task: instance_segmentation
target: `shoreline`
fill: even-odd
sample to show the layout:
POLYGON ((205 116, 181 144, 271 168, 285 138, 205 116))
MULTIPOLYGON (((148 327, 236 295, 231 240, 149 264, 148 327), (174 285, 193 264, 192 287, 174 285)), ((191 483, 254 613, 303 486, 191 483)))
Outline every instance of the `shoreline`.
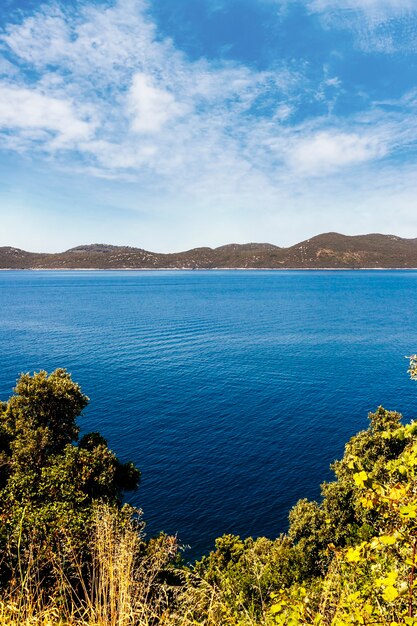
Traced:
POLYGON ((64 268, 60 267, 54 268, 44 268, 33 267, 29 268, 0 268, 0 272, 22 272, 26 271, 35 272, 45 271, 56 272, 73 272, 77 271, 86 272, 116 272, 124 271, 128 272, 139 271, 152 271, 156 272, 163 271, 170 271, 175 272, 179 271, 196 272, 209 271, 207 272, 218 271, 312 271, 405 271, 417 271, 417 267, 352 267, 348 268, 344 267, 326 267, 322 268, 308 267, 277 267, 273 268, 267 267, 263 268, 245 267, 238 267, 234 268, 226 267, 200 268, 179 267, 175 268, 170 267, 150 268, 125 267, 117 268, 64 268))

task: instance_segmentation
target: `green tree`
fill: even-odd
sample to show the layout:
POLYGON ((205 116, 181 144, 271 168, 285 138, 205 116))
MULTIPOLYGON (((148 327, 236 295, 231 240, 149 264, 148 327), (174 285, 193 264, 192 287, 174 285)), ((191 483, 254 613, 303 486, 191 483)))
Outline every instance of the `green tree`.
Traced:
POLYGON ((360 486, 354 480, 352 468, 355 459, 361 459, 361 467, 366 473, 371 471, 378 480, 383 481, 387 476, 387 464, 401 454, 407 444, 401 424, 401 414, 379 407, 375 412, 369 414, 369 428, 352 437, 345 447, 345 453, 342 459, 331 465, 336 479, 332 482, 324 483, 321 488, 322 498, 321 503, 300 500, 290 512, 290 521, 289 536, 300 552, 304 555, 302 576, 306 578, 322 574, 326 572, 333 555, 328 546, 342 547, 369 538, 375 534, 375 511, 364 509, 360 504, 359 499, 360 486))
POLYGON ((3 556, 1 573, 4 579, 10 576, 17 565, 27 564, 35 551, 38 564, 43 563, 47 572, 54 554, 67 550, 78 551, 82 560, 88 559, 88 547, 94 508, 98 501, 121 508, 123 491, 134 490, 139 486, 140 471, 131 463, 122 463, 108 447, 106 440, 97 433, 91 433, 78 440, 79 430, 77 419, 89 401, 65 369, 58 369, 49 375, 44 370, 34 374, 23 374, 17 382, 14 395, 0 407, 0 546, 3 556))

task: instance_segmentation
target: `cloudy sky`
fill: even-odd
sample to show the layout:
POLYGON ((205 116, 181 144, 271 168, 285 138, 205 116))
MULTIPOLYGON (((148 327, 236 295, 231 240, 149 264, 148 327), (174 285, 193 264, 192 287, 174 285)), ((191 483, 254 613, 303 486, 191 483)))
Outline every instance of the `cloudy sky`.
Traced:
POLYGON ((84 243, 101 242, 132 245, 158 251, 174 251, 201 245, 215 246, 231 242, 264 241, 286 246, 321 232, 337 231, 349 234, 379 232, 417 238, 417 2, 413 0, 46 0, 2 0, 0 20, 0 244, 53 252, 84 243))

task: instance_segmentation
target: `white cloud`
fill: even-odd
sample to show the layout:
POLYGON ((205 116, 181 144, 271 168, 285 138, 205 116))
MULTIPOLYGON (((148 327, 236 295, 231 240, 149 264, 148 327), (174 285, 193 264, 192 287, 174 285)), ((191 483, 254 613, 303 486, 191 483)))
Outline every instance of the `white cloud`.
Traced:
MULTIPOLYGON (((72 144, 77 141, 85 139, 89 136, 92 130, 91 124, 78 116, 73 105, 70 101, 47 96, 32 89, 0 83, 0 128, 7 129, 20 130, 24 133, 38 130, 51 131, 55 145, 72 144)), ((28 136, 37 141, 43 139, 44 135, 37 133, 28 136)))
POLYGON ((19 72, 19 69, 9 61, 6 59, 0 56, 0 76, 6 77, 11 76, 9 77, 17 76, 19 72))
POLYGON ((319 13, 336 12, 341 13, 356 12, 365 15, 370 15, 384 19, 389 15, 400 15, 417 11, 415 0, 276 0, 277 4, 284 10, 290 6, 295 5, 304 5, 310 12, 319 13))
POLYGON ((319 14, 324 27, 351 30, 355 35, 356 46, 367 52, 375 52, 387 54, 392 54, 399 51, 417 51, 417 25, 416 21, 417 7, 415 0, 305 0, 305 4, 310 12, 319 14))
MULTIPOLYGON (((24 95, 33 99, 38 95, 32 126, 54 130, 67 118, 68 136, 83 136, 76 148, 83 154, 85 170, 105 176, 136 176, 143 184, 147 175, 153 185, 163 184, 170 179, 175 186, 207 176, 212 178, 232 162, 238 170, 246 171, 245 138, 257 124, 257 118, 250 111, 259 98, 267 97, 276 101, 275 123, 285 120, 292 110, 291 98, 303 80, 301 72, 289 71, 284 63, 280 69, 269 72, 257 72, 242 65, 230 63, 210 63, 204 59, 191 62, 173 46, 171 41, 158 39, 155 27, 146 14, 146 5, 139 0, 120 0, 110 7, 86 8, 75 16, 46 6, 21 23, 8 25, 3 41, 15 58, 27 67, 33 67, 39 76, 37 83, 28 88, 23 74, 16 81, 15 90, 24 90, 24 95), (165 179, 159 182, 155 174, 165 179)), ((18 107, 13 117, 14 129, 21 129, 20 136, 14 136, 12 145, 28 149, 57 150, 57 142, 46 136, 36 138, 30 147, 25 111, 18 107)))
POLYGON ((345 133, 337 131, 320 131, 309 137, 298 140, 290 149, 287 155, 287 161, 292 169, 302 174, 315 175, 326 175, 330 172, 337 170, 343 167, 354 165, 380 158, 386 154, 388 148, 375 136, 363 136, 353 133, 345 133))
POLYGON ((293 107, 286 103, 285 103, 278 106, 276 111, 275 114, 275 118, 280 121, 284 121, 291 117, 291 116, 294 111, 294 107, 293 107))
MULTIPOLYGON (((3 38, 9 57, 21 71, 0 83, 0 137, 3 146, 33 155, 39 151, 65 171, 115 181, 128 182, 137 195, 129 206, 149 206, 165 220, 175 212, 182 231, 201 228, 201 244, 207 233, 215 235, 224 223, 229 229, 243 218, 241 238, 261 237, 261 211, 266 224, 284 227, 292 233, 291 216, 297 215, 314 230, 320 229, 314 218, 306 216, 307 207, 331 206, 335 196, 345 194, 345 208, 355 206, 360 193, 378 195, 386 165, 380 160, 408 149, 417 141, 415 110, 407 110, 403 101, 398 112, 386 113, 371 105, 368 112, 338 119, 331 108, 342 87, 341 81, 326 70, 312 84, 306 75, 308 67, 288 68, 284 61, 269 71, 260 72, 238 63, 191 61, 168 40, 159 38, 141 0, 120 0, 110 7, 90 6, 76 14, 46 7, 19 23, 9 25, 3 38), (301 123, 306 101, 322 107, 322 114, 301 123), (358 187, 346 183, 354 171, 358 187)), ((337 2, 314 0, 309 2, 310 10, 357 9, 353 0, 337 2)), ((323 225, 323 230, 337 227, 335 223, 323 225)), ((368 8, 376 7, 375 1, 366 3, 368 8)), ((409 108, 416 94, 409 96, 409 108)))
POLYGON ((350 9, 367 12, 366 11, 378 12, 382 11, 399 12, 416 10, 416 6, 414 0, 307 0, 307 5, 311 10, 320 11, 324 11, 329 9, 338 10, 348 10, 350 9))
POLYGON ((155 86, 154 81, 151 77, 143 73, 137 73, 133 78, 132 84, 129 92, 128 105, 129 110, 132 114, 132 129, 139 133, 150 133, 159 132, 167 122, 186 114, 188 109, 185 105, 181 105, 176 99, 174 95, 168 91, 155 86))
POLYGON ((59 56, 65 56, 71 47, 70 32, 67 24, 62 13, 58 9, 50 10, 45 7, 42 13, 42 19, 39 18, 39 14, 25 19, 22 23, 17 25, 11 24, 6 31, 3 40, 16 55, 29 63, 38 64, 43 56, 42 65, 46 64, 59 56))

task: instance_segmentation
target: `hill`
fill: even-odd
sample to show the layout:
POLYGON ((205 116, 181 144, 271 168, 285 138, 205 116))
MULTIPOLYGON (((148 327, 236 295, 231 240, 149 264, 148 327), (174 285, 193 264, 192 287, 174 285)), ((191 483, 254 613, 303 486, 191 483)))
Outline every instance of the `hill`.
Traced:
POLYGON ((259 268, 278 269, 310 269, 413 268, 417 267, 417 239, 406 239, 391 235, 373 234, 354 236, 348 236, 336 233, 324 233, 286 248, 266 243, 231 244, 215 248, 203 247, 177 253, 168 254, 151 252, 140 248, 102 244, 81 245, 61 253, 32 253, 12 247, 0 247, 0 269, 214 269, 259 268))

